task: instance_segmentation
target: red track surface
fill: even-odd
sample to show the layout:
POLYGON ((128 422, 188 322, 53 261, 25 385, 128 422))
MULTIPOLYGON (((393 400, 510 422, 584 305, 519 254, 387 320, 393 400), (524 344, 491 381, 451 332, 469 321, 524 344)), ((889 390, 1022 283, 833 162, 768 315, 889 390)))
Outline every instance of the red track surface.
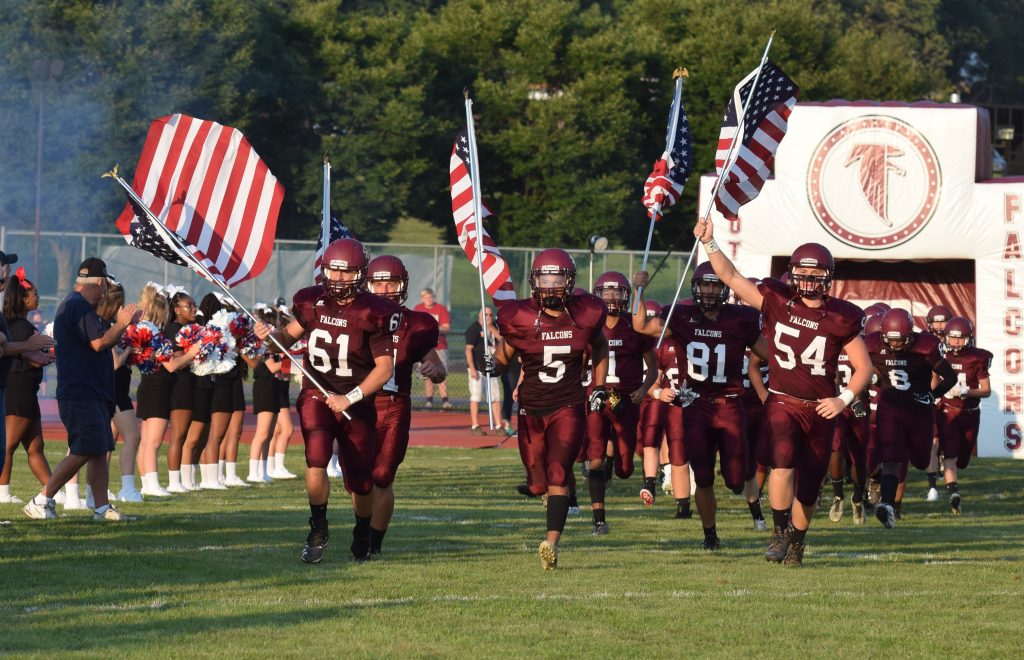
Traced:
MULTIPOLYGON (((505 437, 500 435, 474 436, 470 434, 469 415, 465 412, 413 411, 410 438, 411 446, 434 446, 475 448, 492 447, 505 437)), ((42 419, 44 440, 66 442, 67 436, 66 431, 59 418, 56 401, 41 399, 40 404, 42 419)), ((248 444, 254 435, 255 427, 255 416, 246 412, 242 438, 242 442, 248 444)), ((296 412, 292 411, 292 415, 295 428, 290 444, 302 444, 296 412)), ((514 438, 509 438, 501 447, 510 449, 518 447, 514 438)))

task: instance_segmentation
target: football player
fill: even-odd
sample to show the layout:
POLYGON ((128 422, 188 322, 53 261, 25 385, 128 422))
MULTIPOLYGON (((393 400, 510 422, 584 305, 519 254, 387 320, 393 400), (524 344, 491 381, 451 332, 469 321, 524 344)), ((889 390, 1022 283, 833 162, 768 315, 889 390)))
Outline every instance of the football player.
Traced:
POLYGON ((939 339, 931 334, 914 332, 912 316, 906 310, 895 308, 882 315, 880 332, 869 334, 865 339, 871 360, 877 372, 880 392, 877 415, 876 441, 881 469, 881 496, 875 511, 876 518, 888 529, 895 527, 897 491, 900 480, 901 463, 908 462, 918 469, 925 470, 929 464, 932 442, 932 431, 935 420, 935 399, 942 396, 956 384, 957 378, 953 368, 939 353, 939 339), (938 375, 941 380, 932 388, 932 374, 938 375))
MULTIPOLYGON (((953 316, 945 326, 945 358, 957 374, 957 382, 939 401, 937 414, 940 442, 942 447, 944 474, 951 512, 955 515, 960 515, 961 496, 958 490, 958 471, 967 467, 976 446, 980 420, 980 399, 989 397, 991 393, 989 370, 993 356, 990 352, 973 346, 973 326, 967 318, 953 316)), ((933 376, 933 388, 938 384, 933 376)))
POLYGON ((684 390, 683 380, 686 368, 685 348, 674 338, 666 337, 656 352, 660 380, 649 390, 649 403, 646 416, 642 423, 641 440, 644 448, 645 462, 645 471, 652 455, 657 459, 658 445, 664 436, 667 446, 670 490, 676 502, 675 519, 692 519, 690 500, 691 487, 689 463, 684 442, 683 403, 692 399, 692 393, 684 390))
MULTIPOLYGON (((850 467, 850 475, 854 485, 852 497, 853 522, 856 526, 864 523, 864 495, 866 475, 866 453, 869 436, 868 402, 868 390, 859 394, 850 407, 844 409, 837 419, 829 468, 829 474, 833 491, 833 499, 828 518, 833 522, 838 522, 843 518, 845 497, 844 488, 845 477, 843 460, 846 460, 850 467)), ((844 351, 839 354, 837 392, 848 388, 853 371, 850 365, 849 355, 844 351)))
MULTIPOLYGON (((944 341, 945 328, 947 324, 954 316, 950 308, 945 305, 937 305, 930 308, 926 316, 927 331, 940 339, 939 350, 941 355, 945 354, 946 345, 944 341)), ((936 418, 936 426, 934 430, 931 457, 927 471, 927 476, 929 487, 926 497, 927 501, 934 502, 939 500, 939 494, 936 487, 939 467, 939 451, 940 447, 939 432, 936 418)), ((901 489, 904 484, 901 480, 901 489)), ((897 507, 897 516, 900 511, 897 507)))
POLYGON ((542 566, 546 571, 557 568, 559 542, 567 516, 569 475, 584 440, 588 399, 586 391, 581 385, 588 351, 592 362, 592 392, 589 398, 589 409, 599 412, 607 400, 605 385, 608 368, 608 344, 603 331, 607 312, 603 303, 591 294, 572 295, 577 267, 568 252, 558 249, 547 249, 538 253, 532 263, 530 274, 531 298, 505 302, 499 310, 498 325, 502 338, 494 356, 486 355, 487 371, 500 373, 517 355, 521 361, 523 374, 518 390, 519 409, 518 440, 521 459, 526 470, 529 490, 534 495, 547 494, 547 535, 538 548, 542 566))
POLYGON ((408 291, 408 270, 397 256, 381 255, 370 261, 367 268, 367 288, 371 293, 387 299, 401 307, 402 317, 398 329, 392 333, 394 370, 391 376, 374 399, 376 410, 377 449, 372 471, 373 483, 373 509, 370 526, 370 556, 380 554, 383 540, 388 528, 394 509, 393 483, 398 467, 404 459, 408 447, 411 418, 410 397, 413 367, 418 362, 420 375, 436 384, 444 382, 447 370, 435 350, 439 334, 439 325, 432 315, 408 309, 405 305, 408 291))
MULTIPOLYGON (((339 441, 346 488, 353 493, 353 505, 356 521, 349 550, 354 561, 369 560, 371 518, 373 511, 373 471, 377 440, 374 395, 391 378, 394 371, 393 334, 401 327, 402 309, 390 301, 363 291, 369 261, 363 245, 354 239, 344 238, 329 244, 322 257, 323 284, 302 289, 293 296, 294 319, 281 331, 272 331, 265 323, 257 323, 254 330, 262 340, 273 334, 286 349, 302 337, 308 342, 303 364, 332 394, 325 396, 309 379, 305 379, 296 403, 305 446, 307 492, 311 511, 310 530, 300 558, 306 563, 320 563, 329 538, 327 514, 329 484, 326 469, 331 458, 333 440, 339 441)), ((279 350, 276 344, 270 343, 271 350, 279 350)))
MULTIPOLYGON (((631 288, 628 278, 622 273, 612 271, 600 275, 594 285, 594 295, 600 298, 607 311, 604 327, 604 333, 608 343, 608 370, 605 382, 609 402, 602 410, 589 412, 587 418, 586 456, 590 467, 588 480, 593 512, 593 534, 606 535, 609 529, 606 521, 605 500, 606 481, 604 468, 607 441, 613 444, 612 460, 615 474, 621 479, 627 479, 633 472, 639 420, 639 406, 657 377, 656 359, 653 348, 653 340, 634 331, 632 317, 629 310, 631 288)), ((645 475, 645 482, 639 494, 645 505, 653 505, 656 491, 656 476, 645 475)))
POLYGON ((790 284, 769 277, 755 285, 742 276, 714 240, 712 222, 702 218, 694 230, 718 276, 748 304, 762 311, 765 334, 769 345, 770 392, 765 403, 764 418, 768 462, 772 469, 767 482, 773 518, 773 533, 765 556, 768 561, 792 565, 802 564, 806 534, 827 469, 836 417, 866 386, 871 374, 871 364, 860 333, 865 318, 862 310, 851 303, 828 296, 836 264, 827 248, 812 242, 799 246, 789 259, 790 284), (845 348, 854 371, 847 389, 835 396, 835 383, 839 352, 845 348))
MULTIPOLYGON (((928 332, 934 335, 941 340, 944 338, 945 329, 948 322, 953 318, 953 314, 950 308, 945 305, 937 305, 930 308, 926 316, 926 323, 928 332)), ((940 346, 940 351, 943 350, 940 346)))
MULTIPOLYGON (((743 398, 745 371, 745 352, 748 347, 763 358, 767 358, 767 342, 761 335, 760 313, 751 307, 729 304, 729 288, 716 273, 710 263, 706 262, 695 268, 691 283, 692 303, 679 303, 668 322, 667 337, 670 333, 686 350, 686 380, 695 396, 683 416, 685 449, 697 483, 695 498, 704 531, 703 549, 713 551, 721 547, 716 525, 717 504, 714 488, 716 454, 720 456, 721 470, 726 486, 736 494, 743 493, 748 465, 747 416, 743 398)), ((669 309, 665 308, 660 318, 633 318, 636 331, 656 337, 660 335, 669 309)), ((646 273, 637 273, 637 286, 646 286, 646 273)))

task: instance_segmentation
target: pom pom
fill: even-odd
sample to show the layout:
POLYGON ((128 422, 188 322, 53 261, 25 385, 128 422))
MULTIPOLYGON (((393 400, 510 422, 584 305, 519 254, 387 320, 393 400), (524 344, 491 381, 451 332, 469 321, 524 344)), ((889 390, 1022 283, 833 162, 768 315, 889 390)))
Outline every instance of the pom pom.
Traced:
POLYGON ((126 364, 137 367, 141 374, 151 374, 161 368, 161 364, 168 361, 173 356, 173 346, 171 342, 153 323, 146 321, 142 321, 127 326, 119 342, 119 346, 130 351, 126 364))

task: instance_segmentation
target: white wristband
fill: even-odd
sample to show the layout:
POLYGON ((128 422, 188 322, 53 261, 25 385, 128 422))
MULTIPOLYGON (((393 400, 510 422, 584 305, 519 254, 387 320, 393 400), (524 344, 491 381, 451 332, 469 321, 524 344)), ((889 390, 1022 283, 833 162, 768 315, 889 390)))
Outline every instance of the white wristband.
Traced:
POLYGON ((360 388, 356 386, 348 393, 344 395, 348 398, 351 404, 355 404, 363 399, 364 395, 360 388))
POLYGON ((712 255, 716 252, 721 251, 715 240, 713 238, 707 242, 702 244, 708 256, 712 255))
POLYGON ((655 388, 652 393, 652 397, 657 400, 659 400, 662 393, 662 388, 655 388))
POLYGON ((846 407, 849 407, 855 399, 854 393, 848 389, 843 389, 838 396, 844 403, 846 407))

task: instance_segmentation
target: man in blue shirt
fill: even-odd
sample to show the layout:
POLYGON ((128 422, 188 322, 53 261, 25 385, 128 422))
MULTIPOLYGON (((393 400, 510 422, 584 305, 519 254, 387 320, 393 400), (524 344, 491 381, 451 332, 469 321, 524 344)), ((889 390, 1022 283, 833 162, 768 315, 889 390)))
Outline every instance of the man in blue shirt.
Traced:
POLYGON ((69 455, 55 467, 48 483, 23 509, 30 518, 56 518, 53 497, 83 466, 87 466, 87 477, 95 498, 94 520, 121 521, 130 520, 108 502, 108 468, 106 454, 114 448, 110 422, 114 398, 114 369, 111 349, 118 341, 127 326, 139 320, 141 312, 135 304, 126 305, 118 311, 113 326, 97 316, 96 307, 106 292, 108 276, 104 262, 97 258, 87 258, 80 266, 74 289, 59 305, 54 322, 54 338, 57 344, 57 396, 59 413, 68 433, 69 455))
MULTIPOLYGON (((0 471, 3 470, 6 452, 6 425, 1 421, 5 419, 5 393, 8 376, 14 360, 53 346, 53 339, 42 335, 34 335, 24 342, 11 342, 7 321, 4 316, 0 313, 0 471)), ((0 296, 5 289, 10 277, 10 266, 18 261, 18 255, 5 253, 0 250, 0 296)), ((43 356, 36 356, 36 362, 43 363, 49 361, 43 356)))

